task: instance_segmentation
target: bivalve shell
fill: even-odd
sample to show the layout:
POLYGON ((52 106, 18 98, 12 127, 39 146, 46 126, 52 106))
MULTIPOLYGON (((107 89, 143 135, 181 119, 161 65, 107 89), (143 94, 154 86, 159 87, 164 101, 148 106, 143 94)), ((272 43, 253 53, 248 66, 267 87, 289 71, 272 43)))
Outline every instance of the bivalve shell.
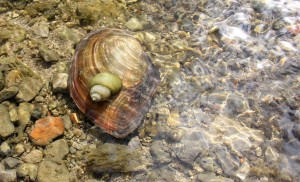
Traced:
POLYGON ((137 128, 144 116, 151 106, 151 100, 160 81, 159 73, 155 68, 147 54, 143 50, 139 42, 132 36, 130 32, 124 30, 104 28, 93 32, 84 37, 77 47, 72 65, 70 70, 70 74, 68 84, 70 94, 77 106, 84 114, 104 131, 118 138, 123 138, 137 128), (100 73, 108 73, 118 76, 122 81, 122 86, 119 92, 100 102, 96 102, 92 100, 90 94, 91 80, 100 73))

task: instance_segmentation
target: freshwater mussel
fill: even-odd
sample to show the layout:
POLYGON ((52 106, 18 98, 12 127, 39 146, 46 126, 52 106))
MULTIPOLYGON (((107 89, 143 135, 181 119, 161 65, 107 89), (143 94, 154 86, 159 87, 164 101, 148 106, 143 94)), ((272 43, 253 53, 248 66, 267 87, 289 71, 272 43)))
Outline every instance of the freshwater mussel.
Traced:
POLYGON ((89 33, 77 46, 75 54, 70 71, 68 83, 70 94, 78 108, 92 121, 104 131, 118 138, 123 138, 136 129, 145 115, 148 111, 151 105, 151 100, 160 81, 159 73, 155 68, 148 55, 144 52, 142 47, 139 42, 135 39, 129 31, 110 28, 102 28, 102 29, 89 33))

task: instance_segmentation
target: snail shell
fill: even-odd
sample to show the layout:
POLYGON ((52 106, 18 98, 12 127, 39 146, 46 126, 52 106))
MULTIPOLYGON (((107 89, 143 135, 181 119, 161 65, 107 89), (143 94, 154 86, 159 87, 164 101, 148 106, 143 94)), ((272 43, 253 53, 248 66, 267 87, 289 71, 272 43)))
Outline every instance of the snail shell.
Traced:
POLYGON ((127 31, 117 29, 103 28, 89 34, 78 44, 72 64, 68 84, 70 94, 78 108, 90 119, 104 131, 118 138, 126 137, 130 133, 137 128, 146 113, 150 107, 153 95, 160 81, 159 73, 155 68, 147 54, 143 50, 139 42, 127 31), (91 98, 90 93, 91 85, 91 81, 97 74, 105 72, 115 74, 122 80, 122 86, 120 91, 101 102, 94 102, 91 98))

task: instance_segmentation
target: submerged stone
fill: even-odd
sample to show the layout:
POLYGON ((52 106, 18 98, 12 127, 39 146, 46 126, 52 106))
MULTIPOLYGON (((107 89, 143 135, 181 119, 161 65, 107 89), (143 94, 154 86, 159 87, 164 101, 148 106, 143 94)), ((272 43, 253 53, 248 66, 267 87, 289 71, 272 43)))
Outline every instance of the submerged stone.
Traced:
POLYGON ((27 102, 32 100, 39 92, 41 89, 43 85, 43 82, 40 80, 30 77, 25 77, 21 83, 19 87, 19 92, 16 97, 19 101, 23 102, 27 102))
POLYGON ((13 133, 14 133, 15 129, 14 125, 13 124, 10 120, 9 113, 7 107, 2 104, 0 104, 0 127, 1 125, 0 130, 0 137, 4 138, 7 137, 13 133))

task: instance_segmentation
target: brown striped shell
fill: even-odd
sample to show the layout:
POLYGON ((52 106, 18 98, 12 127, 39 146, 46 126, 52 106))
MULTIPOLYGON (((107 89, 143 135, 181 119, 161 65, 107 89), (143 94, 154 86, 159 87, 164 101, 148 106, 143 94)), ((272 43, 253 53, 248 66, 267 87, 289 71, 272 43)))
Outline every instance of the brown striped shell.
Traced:
POLYGON ((127 31, 116 29, 104 28, 93 32, 84 37, 77 47, 71 68, 68 85, 71 96, 79 109, 91 120, 104 131, 118 138, 126 137, 130 133, 137 128, 144 116, 150 108, 152 97, 159 83, 160 79, 159 73, 155 68, 150 59, 144 51, 138 41, 127 31), (100 72, 109 72, 117 75, 122 79, 123 85, 120 92, 112 96, 109 100, 100 102, 93 102, 90 97, 89 92, 90 86, 89 84, 91 79, 100 72))

